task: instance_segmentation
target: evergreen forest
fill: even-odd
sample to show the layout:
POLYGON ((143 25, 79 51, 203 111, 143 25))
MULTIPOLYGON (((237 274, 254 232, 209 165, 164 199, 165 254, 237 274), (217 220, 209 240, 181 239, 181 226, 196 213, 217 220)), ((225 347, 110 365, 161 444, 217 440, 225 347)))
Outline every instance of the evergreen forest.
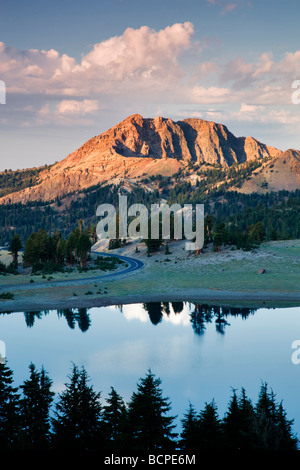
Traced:
POLYGON ((0 362, 0 451, 36 450, 94 451, 98 453, 118 452, 143 453, 156 452, 169 454, 179 452, 191 455, 201 455, 202 451, 217 450, 297 450, 298 440, 293 431, 293 420, 288 419, 282 400, 278 401, 274 392, 266 383, 262 383, 255 403, 248 397, 244 387, 239 393, 233 388, 224 417, 220 417, 215 400, 205 404, 202 409, 197 410, 193 404, 189 403, 183 416, 173 416, 171 399, 164 396, 161 379, 149 369, 144 377, 140 378, 127 403, 112 385, 109 392, 103 399, 101 392, 95 389, 85 368, 73 365, 62 390, 58 393, 53 392, 53 382, 43 366, 39 371, 33 363, 29 364, 28 376, 21 385, 15 386, 13 372, 7 363, 0 362))

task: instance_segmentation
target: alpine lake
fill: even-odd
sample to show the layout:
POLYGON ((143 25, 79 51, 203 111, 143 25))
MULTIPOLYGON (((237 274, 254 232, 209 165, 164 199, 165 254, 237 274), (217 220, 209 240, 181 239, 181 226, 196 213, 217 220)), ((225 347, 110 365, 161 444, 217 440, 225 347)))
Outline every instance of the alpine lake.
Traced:
POLYGON ((52 390, 57 394, 63 390, 73 365, 84 366, 96 391, 101 391, 101 402, 105 400, 112 386, 128 402, 140 378, 145 376, 149 368, 160 379, 164 396, 169 398, 172 406, 171 415, 176 415, 179 423, 191 402, 198 411, 202 409, 205 403, 214 400, 218 408, 219 416, 223 417, 233 390, 245 389, 248 397, 255 403, 262 383, 266 383, 274 392, 278 401, 282 401, 289 419, 294 419, 293 431, 300 437, 300 359, 300 306, 267 308, 233 307, 203 304, 194 302, 163 302, 62 310, 0 313, 0 340, 5 347, 6 363, 13 370, 15 386, 19 386, 29 375, 28 365, 33 362, 37 368, 44 367, 53 382, 52 390))

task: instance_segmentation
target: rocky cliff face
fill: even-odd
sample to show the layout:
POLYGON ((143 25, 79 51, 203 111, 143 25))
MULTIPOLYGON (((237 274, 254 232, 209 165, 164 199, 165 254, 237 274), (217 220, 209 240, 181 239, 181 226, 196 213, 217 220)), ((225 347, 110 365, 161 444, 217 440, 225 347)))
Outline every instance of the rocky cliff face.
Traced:
POLYGON ((63 160, 40 174, 39 184, 1 198, 0 203, 7 203, 26 202, 30 200, 43 200, 48 201, 65 195, 71 192, 81 190, 102 182, 110 181, 124 178, 134 178, 159 174, 170 176, 191 161, 200 165, 206 163, 230 166, 234 163, 240 163, 269 156, 278 157, 282 152, 277 149, 261 143, 251 137, 235 137, 224 125, 199 119, 187 119, 176 122, 160 117, 152 119, 146 119, 138 114, 131 116, 107 131, 89 140, 77 150, 72 153, 63 160))
POLYGON ((84 148, 89 144, 90 149, 98 148, 101 152, 105 150, 111 154, 115 154, 125 157, 138 157, 143 158, 148 157, 156 159, 174 158, 180 161, 193 161, 199 163, 219 163, 226 166, 236 163, 241 163, 253 159, 261 158, 265 156, 281 154, 279 150, 261 143, 251 137, 235 137, 224 125, 199 119, 191 119, 175 122, 168 118, 157 117, 153 119, 145 119, 137 114, 130 117, 113 128, 85 144, 84 148))

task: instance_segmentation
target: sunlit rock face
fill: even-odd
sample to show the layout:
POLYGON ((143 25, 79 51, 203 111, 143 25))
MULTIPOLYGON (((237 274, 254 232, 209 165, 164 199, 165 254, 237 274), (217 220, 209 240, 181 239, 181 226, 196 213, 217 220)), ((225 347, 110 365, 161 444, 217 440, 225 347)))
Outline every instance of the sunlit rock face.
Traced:
POLYGON ((271 156, 278 157, 282 152, 277 149, 264 144, 251 137, 235 137, 224 125, 213 122, 193 118, 175 122, 168 118, 143 118, 140 114, 135 114, 103 133, 90 139, 60 162, 40 173, 38 184, 6 196, 0 199, 0 203, 8 203, 25 202, 33 200, 41 200, 50 201, 70 193, 74 193, 102 182, 106 182, 157 175, 170 176, 191 162, 200 165, 204 163, 217 164, 227 167, 235 163, 240 163, 271 156))

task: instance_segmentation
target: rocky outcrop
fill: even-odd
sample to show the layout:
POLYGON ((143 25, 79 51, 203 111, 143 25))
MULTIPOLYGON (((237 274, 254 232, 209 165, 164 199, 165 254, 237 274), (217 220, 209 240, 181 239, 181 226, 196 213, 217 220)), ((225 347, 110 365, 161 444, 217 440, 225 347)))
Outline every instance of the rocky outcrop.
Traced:
POLYGON ((255 159, 260 159, 266 156, 277 156, 281 154, 280 150, 261 143, 251 137, 235 137, 224 125, 199 119, 187 119, 175 122, 170 119, 160 117, 144 119, 140 114, 135 114, 103 133, 90 139, 83 145, 60 162, 40 173, 40 178, 37 185, 6 196, 0 199, 0 204, 26 202, 30 200, 43 200, 47 201, 84 189, 102 182, 125 178, 135 178, 158 174, 170 176, 176 172, 188 162, 218 164, 229 167, 234 163, 241 163, 255 159))

